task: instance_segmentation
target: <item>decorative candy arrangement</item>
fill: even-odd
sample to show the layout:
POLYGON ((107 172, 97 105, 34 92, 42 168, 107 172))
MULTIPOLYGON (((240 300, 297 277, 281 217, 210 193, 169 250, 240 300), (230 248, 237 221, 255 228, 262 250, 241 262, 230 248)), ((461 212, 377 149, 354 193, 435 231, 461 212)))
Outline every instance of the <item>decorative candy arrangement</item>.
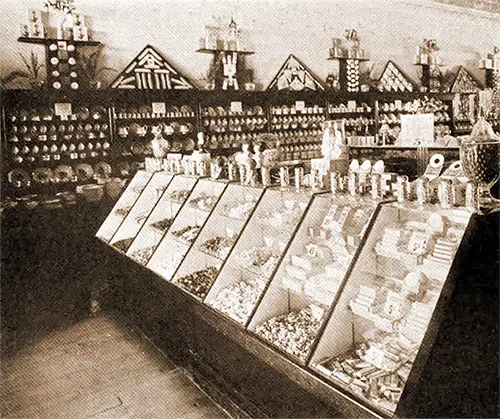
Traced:
POLYGON ((178 190, 172 191, 168 197, 170 201, 175 203, 182 204, 187 198, 190 194, 192 190, 186 189, 188 190, 178 190))
POLYGON ((197 236, 199 232, 200 228, 200 226, 196 225, 189 225, 179 230, 175 231, 172 233, 175 238, 183 243, 187 245, 191 245, 197 236))
POLYGON ((312 344, 320 328, 323 315, 323 310, 313 305, 298 311, 293 311, 286 314, 274 317, 255 327, 255 332, 265 339, 284 351, 289 353, 304 361, 310 352, 312 344))
POLYGON ((210 195, 206 193, 202 192, 199 196, 193 198, 188 201, 188 205, 192 208, 199 210, 206 211, 210 211, 217 202, 219 197, 217 196, 210 195))
POLYGON ((155 222, 151 224, 152 227, 160 231, 164 232, 168 230, 172 224, 173 223, 173 219, 171 218, 166 218, 155 222))
POLYGON ((224 260, 227 256, 233 245, 235 240, 234 238, 230 238, 226 236, 216 236, 206 241, 200 245, 200 250, 211 255, 212 255, 221 260, 224 260))
POLYGON ((199 271, 190 274, 176 279, 173 281, 175 284, 189 292, 198 298, 203 299, 208 292, 219 271, 218 267, 211 266, 199 271))
POLYGON ((112 242, 112 246, 124 253, 126 252, 134 240, 134 238, 129 238, 125 239, 119 240, 113 243, 112 242))

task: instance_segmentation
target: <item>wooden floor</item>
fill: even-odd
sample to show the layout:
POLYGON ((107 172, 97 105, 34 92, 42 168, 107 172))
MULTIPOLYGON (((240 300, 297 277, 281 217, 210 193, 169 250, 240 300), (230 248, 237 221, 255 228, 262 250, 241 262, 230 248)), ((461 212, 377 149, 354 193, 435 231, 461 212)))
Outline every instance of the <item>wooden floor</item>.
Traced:
POLYGON ((175 366, 136 330, 111 315, 103 315, 54 332, 40 340, 20 350, 1 362, 0 418, 93 418, 97 419, 120 418, 168 418, 183 419, 206 418, 228 418, 227 414, 193 383, 185 370, 175 366))

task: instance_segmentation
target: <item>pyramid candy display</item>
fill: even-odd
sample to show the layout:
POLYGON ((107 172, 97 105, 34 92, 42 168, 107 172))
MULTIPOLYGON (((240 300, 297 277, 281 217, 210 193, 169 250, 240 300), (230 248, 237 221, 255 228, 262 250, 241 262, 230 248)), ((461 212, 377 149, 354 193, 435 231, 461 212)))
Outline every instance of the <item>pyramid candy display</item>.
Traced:
POLYGON ((395 64, 391 61, 389 61, 386 66, 379 80, 378 85, 380 91, 390 91, 413 92, 413 85, 395 64))

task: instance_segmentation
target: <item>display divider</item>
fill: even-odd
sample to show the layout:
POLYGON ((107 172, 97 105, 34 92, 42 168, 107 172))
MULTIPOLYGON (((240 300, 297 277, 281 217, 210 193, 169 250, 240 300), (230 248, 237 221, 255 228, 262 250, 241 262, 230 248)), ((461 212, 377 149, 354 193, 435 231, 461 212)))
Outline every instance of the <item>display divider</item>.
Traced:
MULTIPOLYGON (((116 238, 117 234, 121 233, 121 230, 125 223, 129 218, 136 208, 141 199, 145 193, 155 180, 155 176, 158 177, 163 174, 163 175, 170 176, 170 178, 164 190, 160 196, 159 196, 151 209, 148 213, 148 215, 152 212, 158 203, 165 190, 167 189, 173 178, 173 175, 170 175, 164 172, 154 172, 150 178, 147 184, 141 192, 128 213, 124 218, 122 222, 112 237, 109 242, 117 251, 127 254, 128 249, 132 243, 132 241, 125 251, 123 251, 113 246, 113 240, 116 238)), ((137 236, 142 228, 146 220, 146 218, 140 226, 139 229, 133 237, 134 241, 137 236)))
MULTIPOLYGON (((219 180, 215 181, 216 182, 225 184, 223 189, 218 197, 216 202, 214 206, 210 210, 207 216, 200 227, 200 228, 196 236, 197 238, 198 236, 210 217, 215 207, 219 201, 224 191, 229 183, 229 181, 219 180)), ((193 240, 189 245, 177 266, 170 277, 170 279, 162 278, 168 282, 172 282, 172 280, 175 276, 179 268, 182 264, 187 255, 190 251, 193 245, 195 240, 193 240)), ((191 192, 190 197, 191 198, 195 190, 200 184, 200 182, 207 181, 214 182, 208 178, 199 178, 196 184, 193 188, 191 192)), ((166 234, 160 243, 157 247, 154 253, 151 257, 149 261, 151 261, 154 255, 160 248, 161 243, 166 239, 166 234)), ((184 202, 188 204, 189 198, 184 202)), ((180 215, 182 211, 178 211, 178 215, 180 215)), ((157 273, 160 277, 163 275, 157 273)), ((182 291, 186 292, 185 290, 182 291)))
POLYGON ((128 189, 133 184, 134 180, 143 174, 148 172, 142 170, 137 172, 135 176, 130 180, 127 186, 122 194, 113 207, 111 211, 108 216, 105 220, 96 234, 96 237, 100 240, 109 245, 113 237, 116 233, 122 224, 128 214, 137 201, 148 184, 151 180, 152 176, 152 172, 149 177, 149 178, 142 188, 141 192, 137 195, 128 212, 121 220, 116 228, 107 241, 98 235, 99 232, 103 227, 108 219, 117 209, 119 203, 122 197, 129 192, 128 189))
MULTIPOLYGON (((168 193, 170 193, 169 189, 171 185, 172 186, 176 179, 179 179, 179 177, 189 177, 185 175, 175 174, 177 175, 173 175, 172 179, 167 187, 163 192, 161 196, 149 214, 148 217, 137 234, 133 242, 129 248, 129 251, 133 247, 135 242, 140 236, 144 228, 147 228, 148 222, 152 215, 155 211, 158 206, 162 201, 163 197, 168 193)), ((177 211, 174 217, 170 226, 164 231, 155 247, 153 252, 142 265, 139 262, 132 258, 134 261, 145 267, 153 255, 156 250, 158 246, 161 242, 170 229, 171 226, 189 198, 193 189, 197 183, 197 179, 192 186, 189 194, 184 200, 177 211)), ((127 250, 127 257, 132 255, 128 255, 128 251, 127 250)))
MULTIPOLYGON (((209 288, 205 296, 202 301, 206 304, 206 299, 211 290, 215 284, 224 266, 231 256, 231 255, 242 235, 255 211, 259 205, 265 193, 266 188, 254 187, 262 190, 258 199, 250 213, 244 222, 242 227, 238 235, 237 240, 233 244, 228 254, 222 264, 220 268, 216 278, 212 283, 209 288)), ((214 309, 216 311, 220 314, 222 314, 226 317, 228 317, 221 313, 214 309)), ((209 307, 213 309, 210 305, 209 307)), ((215 211, 215 206, 214 209, 215 211)))
POLYGON ((331 304, 321 325, 315 340, 314 339, 310 352, 305 362, 305 366, 309 366, 312 357, 321 338, 331 316, 334 310, 351 273, 354 267, 357 263, 362 250, 366 243, 369 235, 380 211, 382 205, 389 202, 395 202, 392 200, 386 200, 379 202, 371 215, 369 220, 365 227, 364 233, 358 246, 345 273, 338 290, 331 304))
POLYGON ((302 213, 299 221, 295 227, 285 247, 281 253, 280 257, 275 266, 272 273, 268 279, 264 289, 258 298, 257 302, 254 306, 250 315, 245 323, 245 329, 249 332, 256 336, 261 340, 266 343, 268 343, 260 336, 255 333, 248 328, 253 318, 266 294, 274 277, 280 266, 292 242, 294 237, 299 229, 304 220, 306 215, 310 208, 314 198, 317 195, 322 195, 328 192, 308 192, 310 195, 309 200, 306 207, 302 213))

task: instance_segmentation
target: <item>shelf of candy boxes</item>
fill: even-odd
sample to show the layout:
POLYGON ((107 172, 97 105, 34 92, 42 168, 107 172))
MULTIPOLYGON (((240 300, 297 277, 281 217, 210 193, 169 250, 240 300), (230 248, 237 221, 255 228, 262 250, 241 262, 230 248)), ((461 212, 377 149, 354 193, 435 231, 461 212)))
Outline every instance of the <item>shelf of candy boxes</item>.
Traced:
POLYGON ((229 149, 240 148, 243 143, 250 142, 257 142, 261 132, 256 132, 248 133, 242 132, 244 133, 235 133, 213 134, 209 136, 208 148, 213 150, 216 149, 229 149))
POLYGON ((336 104, 329 103, 328 108, 328 112, 331 118, 336 119, 338 115, 340 117, 359 114, 362 114, 370 116, 374 113, 374 107, 366 103, 362 103, 361 106, 354 101, 351 103, 346 104, 342 103, 336 104))
POLYGON ((400 123, 400 115, 404 114, 429 113, 434 113, 434 122, 438 124, 449 124, 451 120, 450 114, 451 108, 450 104, 444 101, 434 98, 423 98, 405 102, 401 101, 385 102, 378 103, 378 124, 399 125, 400 123))
POLYGON ((469 118, 468 116, 464 115, 456 115, 454 118, 454 133, 455 135, 468 134, 472 131, 473 123, 469 118))
POLYGON ((298 144, 284 144, 282 142, 279 148, 283 160, 307 160, 321 157, 321 143, 319 139, 313 138, 310 142, 298 144))
POLYGON ((76 165, 60 164, 54 167, 41 166, 33 168, 14 168, 7 173, 7 180, 10 185, 17 189, 36 187, 36 188, 43 187, 47 189, 52 189, 57 186, 57 189, 63 188, 64 185, 92 183, 96 182, 104 185, 112 173, 112 169, 109 163, 101 161, 92 165, 88 163, 81 163, 76 165))
MULTIPOLYGON (((313 108, 317 110, 315 113, 311 113, 302 111, 296 111, 293 113, 280 114, 272 113, 271 119, 271 131, 275 132, 277 131, 304 130, 312 133, 321 135, 323 123, 326 119, 326 116, 323 111, 323 108, 313 108)), ((283 109, 279 108, 272 108, 272 112, 274 112, 279 109, 283 112, 283 109)), ((293 106, 290 110, 290 112, 294 110, 293 106)))
POLYGON ((146 105, 138 108, 133 107, 123 108, 118 108, 113 110, 115 120, 135 120, 154 119, 158 121, 172 119, 186 119, 195 118, 196 114, 192 107, 188 105, 183 105, 179 107, 175 106, 168 106, 165 110, 165 112, 153 112, 152 107, 146 105))
POLYGON ((20 113, 11 115, 7 124, 7 141, 9 160, 15 165, 26 165, 37 164, 41 162, 56 162, 87 159, 107 156, 110 148, 110 128, 106 113, 102 114, 96 110, 90 118, 90 112, 85 108, 87 113, 82 115, 80 110, 78 115, 73 115, 67 120, 63 120, 45 111, 37 111, 26 116, 27 112, 20 111, 20 113))
POLYGON ((240 132, 262 131, 267 129, 267 118, 265 110, 261 106, 257 105, 238 112, 232 111, 229 107, 225 108, 221 106, 215 108, 209 107, 202 108, 202 119, 204 129, 211 133, 240 132))

